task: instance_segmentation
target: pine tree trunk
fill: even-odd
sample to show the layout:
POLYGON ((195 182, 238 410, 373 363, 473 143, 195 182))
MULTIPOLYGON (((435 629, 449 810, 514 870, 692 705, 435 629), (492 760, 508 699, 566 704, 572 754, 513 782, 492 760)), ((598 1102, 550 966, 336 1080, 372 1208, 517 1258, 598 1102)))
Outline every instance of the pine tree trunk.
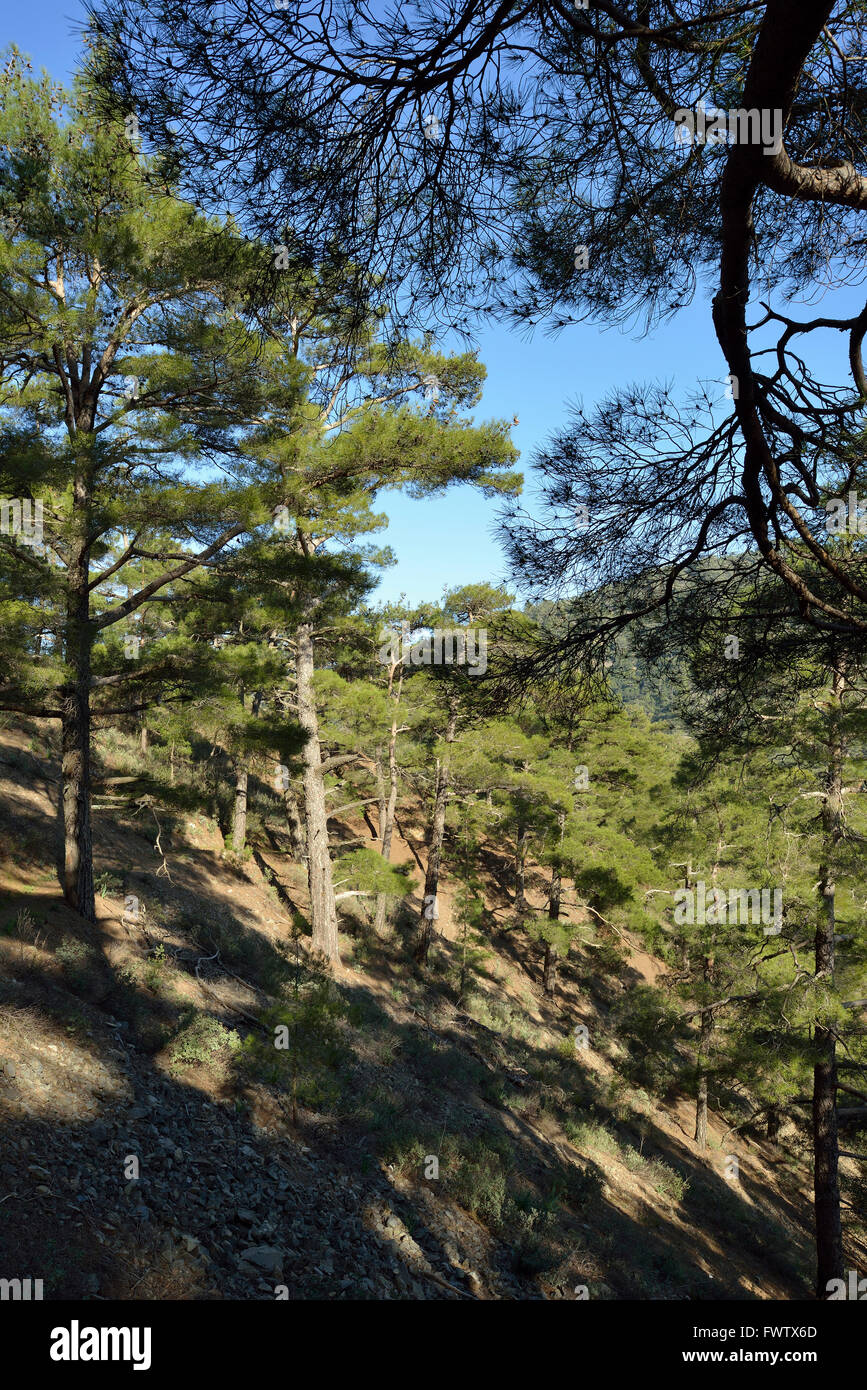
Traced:
MULTIPOLYGON (((698 1076, 696 1098, 696 1116, 694 1140, 699 1149, 706 1149, 708 1140, 708 1080, 706 1068, 706 1057, 714 1030, 713 1012, 707 1011, 701 1014, 697 1060, 698 1076)), ((711 985, 713 977, 713 957, 705 956, 703 973, 705 984, 711 985)))
POLYGON ((90 708, 86 671, 78 670, 75 691, 65 698, 61 733, 64 830, 64 870, 63 889, 65 902, 89 921, 95 921, 90 792, 90 708))
MULTIPOLYGON (((391 851, 398 793, 398 769, 396 756, 397 722, 395 717, 391 729, 388 750, 389 784, 388 798, 385 804, 381 846, 382 857, 389 863, 391 851)), ((384 930, 387 901, 386 894, 377 895, 374 929, 379 935, 384 930)))
POLYGON ((556 950, 550 943, 546 943, 543 965, 543 974, 542 978, 543 992, 552 998, 555 994, 557 979, 557 969, 558 959, 556 950))
MULTIPOLYGON (((544 993, 553 997, 556 989, 557 978, 558 952, 552 943, 546 943, 543 967, 543 976, 542 981, 544 993)), ((561 895, 561 877, 559 867, 553 867, 549 892, 548 916, 550 921, 557 921, 560 915, 561 895)), ((562 839, 562 821, 561 823, 561 841, 562 839)))
POLYGON ((290 851, 292 858, 299 862, 306 862, 307 850, 305 830, 294 788, 290 785, 286 788, 284 799, 290 843, 290 851))
POLYGON ((839 1152, 836 1105, 836 1091, 837 1077, 834 1033, 818 1027, 815 1032, 815 1043, 826 1055, 815 1064, 812 1109, 813 1127, 815 1220, 817 1259, 817 1296, 825 1299, 829 1280, 843 1277, 843 1262, 838 1165, 839 1152))
POLYGON ((296 634, 296 675, 298 714, 299 722, 307 737, 302 753, 307 843, 307 863, 313 948, 333 963, 339 961, 338 926, 327 826, 327 814, 317 713, 313 689, 314 662, 312 628, 304 623, 296 634))
MULTIPOLYGON (((387 809, 387 802, 383 772, 382 753, 381 747, 377 746, 375 754, 375 777, 378 801, 378 824, 377 828, 378 834, 379 852, 387 861, 388 855, 385 846, 385 836, 387 809)), ((381 935, 384 929, 386 908, 386 896, 380 893, 376 895, 373 930, 376 935, 381 935)))
POLYGON ((700 1071, 698 1081, 696 1107, 696 1119, 694 1137, 695 1142, 700 1149, 705 1149, 707 1145, 708 1127, 708 1084, 706 1072, 700 1071))
POLYGON ((235 854, 241 854, 244 848, 246 837, 248 790, 248 772, 246 767, 239 764, 236 767, 236 778, 232 844, 235 854))
MULTIPOLYGON (((814 1162, 814 1190, 817 1267, 817 1297, 825 1299, 829 1280, 843 1277, 843 1260, 839 1181, 839 1153, 836 1094, 837 1081, 836 1038, 834 1028, 817 1023, 814 1032, 814 1042, 818 1057, 814 1067, 812 1114, 814 1162)), ((835 850, 842 833, 844 751, 843 747, 841 699, 845 690, 845 674, 841 661, 834 670, 833 685, 834 702, 829 716, 828 759, 825 794, 822 805, 823 862, 820 868, 820 895, 822 900, 815 940, 815 971, 832 985, 835 965, 835 850)))
POLYGON ((386 808, 385 782, 383 774, 382 755, 382 748, 377 746, 374 756, 374 771, 377 795, 378 827, 377 825, 380 853, 384 837, 386 808))
POLYGON ((516 913, 522 917, 527 911, 527 905, 525 895, 525 873, 527 830, 523 823, 518 829, 516 850, 515 869, 516 890, 515 903, 516 913))
MULTIPOLYGON (((420 916, 415 958, 420 963, 426 962, 436 930, 436 919, 434 914, 437 898, 445 820, 449 796, 449 754, 447 749, 438 771, 434 807, 429 842, 423 904, 420 916)), ((454 743, 457 721, 457 700, 451 699, 445 738, 446 746, 454 743)))
POLYGON ((66 903, 89 921, 95 921, 92 849, 90 768, 91 713, 90 702, 91 648, 93 633, 90 623, 88 538, 90 507, 89 483, 84 472, 80 471, 74 480, 72 531, 68 572, 66 642, 66 660, 74 672, 73 685, 65 690, 61 725, 62 767, 62 793, 64 828, 64 859, 63 892, 66 903))
POLYGON ((140 750, 142 755, 146 756, 149 744, 148 733, 148 728, 144 720, 142 723, 140 737, 140 750))

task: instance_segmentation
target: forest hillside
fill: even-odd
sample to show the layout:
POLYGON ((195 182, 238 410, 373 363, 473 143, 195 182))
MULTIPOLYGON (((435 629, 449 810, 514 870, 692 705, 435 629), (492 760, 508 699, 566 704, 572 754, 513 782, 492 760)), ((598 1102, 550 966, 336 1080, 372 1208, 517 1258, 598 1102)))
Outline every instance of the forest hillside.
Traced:
POLYGON ((200 1378, 230 1340, 253 1363, 300 1326, 253 1304, 307 1301, 592 1302, 605 1350, 642 1362, 647 1345, 691 1361, 704 1338, 734 1339, 723 1359, 828 1363, 814 1323, 736 1322, 726 1304, 808 1300, 832 1349, 846 1348, 834 1304, 867 1299, 867 383, 860 216, 866 207, 867 0, 638 0, 341 3, 300 0, 85 0, 79 50, 40 70, 13 42, 0 70, 0 1303, 70 1306, 43 1362, 122 1359, 168 1370, 167 1351, 132 1356, 133 1334, 185 1329, 186 1367, 200 1378), (75 1302, 147 1304, 135 1327, 84 1325, 75 1302), (650 1335, 621 1336, 623 1301, 643 1302, 650 1335))
MULTIPOLYGON (((97 921, 87 925, 65 906, 57 885, 59 771, 55 736, 43 722, 8 722, 0 740, 3 829, 0 1028, 3 1185, 14 1196, 0 1208, 0 1259, 9 1265, 25 1221, 30 1252, 52 1298, 267 1298, 376 1298, 798 1299, 809 1295, 812 1276, 809 1154, 792 1121, 770 1142, 764 1124, 733 1134, 734 1113, 710 1106, 707 1148, 694 1145, 695 1103, 687 1083, 697 1030, 684 1034, 662 1064, 627 1005, 638 996, 648 1019, 671 1006, 670 970, 630 929, 593 925, 565 883, 563 913, 580 935, 559 968, 556 993, 543 992, 541 952, 515 919, 509 860, 495 840, 482 844, 479 874, 486 935, 465 941, 458 905, 461 881, 444 872, 436 954, 421 975, 411 967, 412 930, 422 888, 423 808, 409 804, 400 815, 393 860, 410 865, 415 880, 397 920, 379 935, 360 908, 342 924, 342 963, 331 977, 312 968, 302 927, 308 911, 306 877, 276 825, 251 857, 232 859, 206 797, 197 804, 186 765, 175 773, 186 794, 169 806, 145 791, 168 765, 131 738, 99 737, 95 861, 97 921), (265 1029, 280 1016, 292 1029, 288 1050, 275 1053, 265 1029), (576 1024, 588 1029, 589 1046, 576 1045, 576 1024), (466 966, 470 981, 456 1000, 456 983, 466 966), (131 895, 141 904, 138 921, 128 915, 131 895)), ((546 904, 544 872, 528 860, 525 887, 531 910, 546 904)), ((335 825, 338 838, 376 840, 365 820, 347 816, 335 825)), ((846 1245, 853 1266, 864 1259, 863 1228, 853 1228, 846 1245)))

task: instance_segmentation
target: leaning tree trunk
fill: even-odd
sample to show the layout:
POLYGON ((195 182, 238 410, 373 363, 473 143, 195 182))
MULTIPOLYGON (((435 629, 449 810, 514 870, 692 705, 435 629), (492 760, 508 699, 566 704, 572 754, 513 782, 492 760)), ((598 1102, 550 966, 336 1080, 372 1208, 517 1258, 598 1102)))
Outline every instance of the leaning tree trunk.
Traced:
POLYGON ((304 623, 298 630, 296 638, 296 659, 297 701, 299 722, 307 737, 302 753, 307 842, 307 863, 313 948, 334 963, 339 961, 338 926, 327 826, 327 814, 317 713, 313 689, 314 662, 312 627, 304 623))
MULTIPOLYGON (((396 756, 397 720, 395 716, 391 728, 388 751, 389 775, 389 786, 388 797, 385 804, 382 826, 381 853, 387 863, 390 859, 398 791, 398 769, 396 756)), ((384 929, 387 901, 386 894, 377 895, 374 925, 374 930, 380 935, 384 929)), ((401 698, 399 688, 397 699, 401 698)))
MULTIPOLYGON (((542 979, 543 992, 551 997, 555 994, 557 979, 558 953, 555 944, 549 941, 545 945, 542 979)), ((562 880, 559 866, 555 865, 552 870, 549 892, 548 917, 550 921, 558 922, 560 914, 562 880)), ((561 841, 563 832, 563 823, 561 819, 561 841)))
POLYGON ((449 795, 449 755, 448 746, 454 742, 457 722, 457 701, 453 698, 450 702, 445 739, 447 747, 438 771, 433 815, 430 834, 422 911, 420 916, 415 958, 420 963, 426 962, 436 930, 437 899, 445 821, 449 795))
POLYGON ((524 916, 527 911, 527 904, 525 894, 525 868, 526 862, 527 828, 522 823, 518 828, 516 847, 515 866, 515 876, 516 886, 515 905, 517 916, 524 916))
POLYGON ((90 691, 92 632, 89 609, 89 561, 88 542, 90 503, 89 485, 85 473, 79 472, 74 480, 72 531, 68 572, 66 640, 66 661, 75 674, 72 683, 64 692, 61 726, 64 845, 63 893, 66 903, 88 920, 95 921, 91 822, 90 755, 91 724, 90 691))
POLYGON ((239 763, 236 768, 235 802, 234 806, 232 846, 235 853, 241 854, 244 848, 246 837, 248 794, 248 772, 246 767, 239 763))
MULTIPOLYGON (((839 1151, 836 1094, 837 1084, 836 1034, 834 1028, 818 1021, 813 1032, 817 1058, 814 1068, 812 1112, 814 1163, 814 1191, 818 1298, 826 1298, 828 1280, 843 1278, 843 1259, 839 1180, 839 1151)), ((833 703, 829 717, 828 760, 825 794, 822 805, 823 862, 820 868, 819 890, 822 902, 815 939, 815 974, 833 988, 835 961, 835 851, 842 833, 844 755, 841 700, 845 690, 844 666, 841 660, 835 668, 833 679, 833 703)))

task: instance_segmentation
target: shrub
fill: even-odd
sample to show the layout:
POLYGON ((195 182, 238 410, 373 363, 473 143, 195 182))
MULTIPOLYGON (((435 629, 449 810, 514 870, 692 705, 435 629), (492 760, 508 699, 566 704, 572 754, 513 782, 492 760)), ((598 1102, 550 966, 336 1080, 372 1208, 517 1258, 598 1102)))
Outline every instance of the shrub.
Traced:
POLYGON ((675 1169, 661 1160, 647 1158, 632 1147, 628 1147, 623 1153, 623 1162, 630 1171, 639 1174, 659 1192, 678 1202, 682 1200, 689 1186, 688 1180, 675 1169))
POLYGON ((159 992, 165 974, 167 959, 164 945, 158 944, 145 964, 143 972, 143 979, 148 989, 155 993, 159 992))
POLYGON ((217 950, 226 964, 270 993, 276 994, 289 977, 291 970, 284 942, 271 943, 256 932, 244 928, 226 913, 216 913, 208 916, 207 924, 198 921, 191 914, 185 914, 185 924, 200 941, 212 951, 217 950))
POLYGON ((648 1178, 657 1191, 669 1197, 678 1202, 682 1201, 689 1186, 689 1180, 672 1167, 661 1160, 651 1160, 648 1166, 648 1178))
POLYGON ((101 896, 114 898, 122 895, 123 885, 121 878, 117 875, 108 871, 101 871, 94 879, 94 887, 95 893, 101 896))
POLYGON ((93 954, 89 946, 77 938, 67 935, 61 941, 56 948, 55 957, 60 963, 72 988, 77 991, 86 985, 89 975, 89 968, 92 962, 93 954))
POLYGON ((576 1121, 566 1119, 564 1126, 567 1137, 572 1144, 581 1151, 592 1149, 612 1155, 619 1155, 620 1145, 615 1135, 603 1125, 592 1121, 576 1121))
POLYGON ((340 1026, 349 1020, 350 1011, 332 981, 327 977, 305 969, 290 997, 280 1004, 259 1015, 266 1034, 249 1035, 243 1044, 242 1065, 245 1072, 268 1084, 291 1093, 295 1102, 314 1108, 330 1107, 338 1102, 341 1092, 334 1078, 348 1055, 340 1026))
POLYGON ((457 1202, 472 1213, 489 1222, 496 1223, 501 1220, 503 1204, 506 1198, 506 1168, 503 1154, 479 1139, 472 1141, 447 1179, 447 1189, 457 1202))
POLYGON ((526 1232, 519 1235, 512 1243, 512 1259, 515 1272, 531 1276, 540 1274, 552 1268, 557 1262, 556 1248, 549 1241, 531 1232, 526 1232))
POLYGON ((172 1068, 201 1064, 215 1059, 217 1055, 235 1052, 242 1044, 237 1032, 227 1029, 216 1019, 209 1015, 194 1012, 193 1017, 184 1024, 171 1043, 169 1053, 172 1068))

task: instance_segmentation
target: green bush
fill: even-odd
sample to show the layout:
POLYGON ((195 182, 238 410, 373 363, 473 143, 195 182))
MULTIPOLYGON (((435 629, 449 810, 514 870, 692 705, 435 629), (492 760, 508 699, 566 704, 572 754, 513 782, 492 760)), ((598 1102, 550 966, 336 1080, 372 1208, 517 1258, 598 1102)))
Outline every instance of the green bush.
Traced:
POLYGON ((569 1141, 581 1152, 591 1149, 614 1156, 620 1154, 620 1145, 615 1135, 603 1125, 597 1122, 584 1120, 578 1121, 567 1119, 563 1125, 569 1141))
POLYGON ((678 1202, 682 1201, 689 1186, 689 1180, 669 1165, 659 1160, 650 1161, 648 1176, 651 1183, 659 1192, 678 1202))
POLYGON ((94 887, 95 893, 101 896, 115 898, 121 896, 123 891, 122 879, 117 875, 109 871, 102 871, 94 877, 94 887))
POLYGON ((499 1223, 506 1196, 506 1164, 502 1153, 491 1147, 482 1140, 473 1140, 461 1157, 456 1166, 447 1177, 446 1186, 451 1196, 470 1212, 491 1223, 499 1223))
POLYGON ((69 985, 74 992, 79 992, 87 986, 94 963, 94 953, 88 945, 77 938, 67 935, 61 941, 56 948, 55 957, 61 965, 69 985))
POLYGON ((629 1170, 641 1176, 660 1193, 678 1202, 682 1200, 689 1186, 688 1180, 675 1169, 661 1160, 648 1158, 632 1147, 628 1147, 623 1154, 623 1162, 629 1170))
POLYGON ((167 963, 167 957, 163 944, 158 944, 148 959, 143 970, 143 978, 146 985, 154 994, 159 992, 164 980, 167 963))
POLYGON ((265 1083, 294 1094, 297 1103, 316 1109, 335 1107, 342 1092, 336 1076, 349 1055, 340 1026, 350 1020, 350 1010, 329 977, 305 971, 304 978, 282 1003, 263 1012, 260 1017, 266 1031, 262 1034, 251 1034, 244 1042, 241 1063, 244 1072, 265 1083))
POLYGON ((226 1055, 237 1051, 242 1044, 237 1032, 228 1029, 210 1015, 194 1012, 193 1017, 185 1023, 170 1044, 169 1053, 172 1069, 213 1061, 219 1054, 226 1055))
POLYGON ((557 1252, 551 1242, 532 1232, 527 1232, 519 1235, 512 1243, 512 1253, 513 1267, 516 1272, 531 1276, 540 1274, 552 1268, 557 1262, 557 1252))

